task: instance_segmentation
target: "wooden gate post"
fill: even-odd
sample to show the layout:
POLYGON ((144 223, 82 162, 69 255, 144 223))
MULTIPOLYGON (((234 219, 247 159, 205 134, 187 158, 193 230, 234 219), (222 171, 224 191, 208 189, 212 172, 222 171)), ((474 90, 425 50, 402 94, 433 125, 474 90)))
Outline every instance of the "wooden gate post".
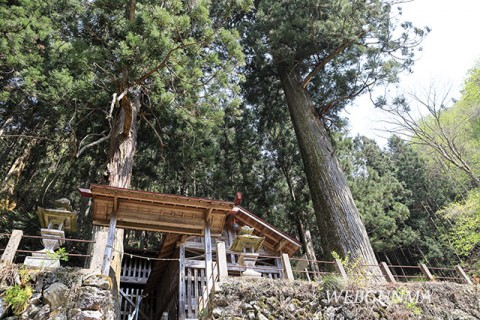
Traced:
POLYGON ((98 226, 93 226, 98 230, 94 230, 94 241, 95 241, 92 245, 91 255, 89 266, 89 272, 101 274, 102 268, 107 240, 108 235, 108 231, 104 229, 99 228, 98 226))
POLYGON ((218 273, 219 281, 223 281, 227 279, 228 277, 228 272, 226 256, 226 251, 225 242, 221 241, 222 242, 217 242, 216 247, 217 245, 217 261, 218 273))
MULTIPOLYGON (((178 306, 178 320, 186 320, 186 296, 185 273, 185 244, 181 242, 179 250, 179 290, 178 295, 179 293, 178 306)), ((191 301, 188 302, 191 303, 191 301)))
POLYGON ((294 280, 294 277, 290 261, 288 254, 284 253, 281 255, 283 266, 283 270, 284 278, 290 280, 294 280))
POLYGON ((109 227, 107 241, 104 256, 102 268, 102 274, 109 276, 111 257, 112 257, 112 253, 115 237, 115 232, 117 220, 117 213, 115 209, 111 214, 110 219, 110 223, 109 227))
POLYGON ((208 219, 205 222, 204 240, 205 258, 205 266, 206 288, 206 296, 204 299, 205 307, 208 303, 208 298, 209 300, 211 290, 213 286, 214 278, 213 280, 212 263, 212 247, 211 238, 210 223, 208 219))
POLYGON ((23 235, 23 231, 19 230, 13 230, 7 245, 4 252, 1 257, 0 261, 0 265, 5 265, 13 262, 15 255, 23 235))

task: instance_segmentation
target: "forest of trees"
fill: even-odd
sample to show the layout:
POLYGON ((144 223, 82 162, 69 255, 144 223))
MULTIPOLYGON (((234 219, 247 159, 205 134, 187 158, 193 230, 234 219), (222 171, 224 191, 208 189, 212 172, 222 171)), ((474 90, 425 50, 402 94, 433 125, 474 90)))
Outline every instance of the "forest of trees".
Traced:
MULTIPOLYGON (((64 0, 60 1, 2 0, 0 10, 0 233, 21 228, 28 234, 39 233, 35 207, 48 206, 57 198, 68 197, 79 214, 80 234, 71 236, 90 238, 92 230, 88 200, 81 199, 77 189, 93 183, 175 194, 231 200, 237 191, 243 192, 243 206, 301 241, 309 258, 330 258, 333 251, 368 261, 380 260, 396 264, 414 264, 421 262, 439 266, 465 263, 469 270, 480 270, 480 147, 480 66, 472 67, 460 97, 455 100, 428 84, 417 84, 428 89, 405 97, 379 97, 376 105, 394 114, 399 132, 391 135, 385 148, 364 136, 350 137, 347 122, 339 113, 358 96, 397 81, 399 73, 414 70, 414 56, 428 32, 402 20, 399 1, 313 1, 234 1, 64 0), (417 107, 424 110, 421 117, 410 111, 417 107)), ((154 235, 131 231, 129 240, 141 237, 146 241, 128 243, 135 246, 156 243, 154 235)))

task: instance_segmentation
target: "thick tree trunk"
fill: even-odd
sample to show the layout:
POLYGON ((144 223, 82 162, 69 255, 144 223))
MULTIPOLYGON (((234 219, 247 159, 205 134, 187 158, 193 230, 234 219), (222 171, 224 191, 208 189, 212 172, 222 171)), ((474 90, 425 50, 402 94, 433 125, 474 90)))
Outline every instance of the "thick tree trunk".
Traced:
POLYGON ((129 188, 131 180, 134 156, 136 151, 137 129, 137 118, 140 107, 140 95, 136 94, 132 103, 127 99, 122 99, 120 111, 115 120, 110 140, 109 157, 107 167, 109 178, 109 185, 114 187, 129 188))
MULTIPOLYGON (((109 156, 107 167, 109 178, 109 185, 114 187, 129 188, 131 180, 134 156, 136 151, 137 131, 137 118, 140 107, 140 93, 138 92, 134 95, 133 102, 126 98, 122 99, 119 112, 115 118, 110 141, 109 156)), ((110 265, 111 271, 115 276, 115 284, 119 290, 120 280, 121 263, 123 256, 123 249, 124 229, 116 229, 111 262, 110 265)), ((93 231, 94 235, 100 232, 108 232, 108 227, 95 226, 93 231)))
POLYGON ((27 143, 22 152, 14 161, 2 182, 0 192, 5 202, 3 205, 11 209, 15 209, 15 203, 10 203, 10 199, 14 194, 19 180, 22 172, 26 166, 27 162, 30 157, 35 146, 38 144, 39 140, 37 139, 32 139, 27 143))
MULTIPOLYGON (((362 263, 370 265, 378 265, 364 226, 361 220, 345 177, 339 166, 328 134, 322 120, 318 118, 315 112, 312 100, 307 91, 302 87, 300 75, 295 74, 289 67, 279 66, 278 70, 299 145, 306 172, 307 178, 318 225, 321 233, 321 243, 325 252, 328 256, 334 251, 344 257, 348 255, 354 259, 360 259, 362 263)), ((379 274, 380 270, 376 268, 370 268, 372 273, 379 274)))

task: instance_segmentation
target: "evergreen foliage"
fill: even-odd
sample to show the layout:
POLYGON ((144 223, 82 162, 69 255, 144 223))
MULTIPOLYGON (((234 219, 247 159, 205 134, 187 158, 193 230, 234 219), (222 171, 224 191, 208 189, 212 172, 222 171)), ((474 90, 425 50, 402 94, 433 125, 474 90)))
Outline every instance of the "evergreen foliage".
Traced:
MULTIPOLYGON (((395 82, 398 72, 412 68, 414 47, 427 32, 394 16, 395 6, 391 1, 255 1, 135 1, 134 10, 126 10, 126 5, 133 2, 72 0, 56 1, 2 0, 0 7, 0 233, 20 228, 27 234, 38 233, 39 228, 35 212, 37 206, 49 207, 54 199, 69 197, 79 212, 80 232, 71 237, 90 238, 89 200, 80 198, 77 189, 93 183, 108 184, 109 141, 113 126, 123 110, 121 95, 140 102, 136 148, 131 187, 151 191, 231 200, 237 190, 244 194, 242 205, 289 234, 296 235, 307 245, 306 233, 312 233, 314 251, 320 259, 331 254, 320 243, 326 239, 312 198, 322 192, 309 187, 309 175, 291 117, 292 113, 280 75, 283 68, 305 82, 299 87, 311 100, 312 115, 325 127, 325 140, 333 139, 329 154, 338 159, 377 257, 401 264, 415 264, 420 261, 444 266, 479 253, 478 193, 465 174, 440 157, 431 149, 415 146, 416 138, 408 142, 392 135, 385 150, 365 137, 350 138, 338 112, 360 94, 381 83, 395 82)), ((461 98, 450 107, 441 109, 442 126, 458 147, 474 174, 479 175, 480 94, 479 71, 477 66, 470 73, 461 98)), ((132 231, 129 237, 139 249, 158 244, 158 236, 132 231)), ((86 251, 81 244, 69 244, 68 252, 86 251)), ((430 128, 436 119, 426 117, 422 128, 430 128)), ((27 247, 37 249, 33 240, 27 247)), ((72 262, 80 265, 82 261, 71 258, 72 262)))

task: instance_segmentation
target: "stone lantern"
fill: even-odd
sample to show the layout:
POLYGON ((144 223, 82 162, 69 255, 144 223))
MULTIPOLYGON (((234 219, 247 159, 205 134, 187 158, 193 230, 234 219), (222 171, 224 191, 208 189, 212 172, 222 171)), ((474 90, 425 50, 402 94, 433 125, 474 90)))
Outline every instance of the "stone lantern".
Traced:
POLYGON ((32 256, 25 258, 24 266, 46 268, 55 268, 60 266, 60 262, 58 258, 53 255, 54 251, 61 247, 64 243, 65 231, 73 232, 77 230, 77 213, 71 211, 70 202, 68 199, 63 198, 55 201, 55 209, 47 209, 39 207, 37 213, 40 221, 41 229, 42 243, 44 247, 42 250, 32 253, 32 256))
POLYGON ((243 272, 242 271, 242 276, 251 277, 261 277, 261 273, 256 271, 252 269, 255 265, 257 259, 260 254, 256 253, 263 243, 265 238, 252 235, 254 229, 247 226, 243 226, 240 230, 238 235, 235 238, 230 248, 232 251, 241 252, 238 262, 241 265, 248 268, 243 272))

